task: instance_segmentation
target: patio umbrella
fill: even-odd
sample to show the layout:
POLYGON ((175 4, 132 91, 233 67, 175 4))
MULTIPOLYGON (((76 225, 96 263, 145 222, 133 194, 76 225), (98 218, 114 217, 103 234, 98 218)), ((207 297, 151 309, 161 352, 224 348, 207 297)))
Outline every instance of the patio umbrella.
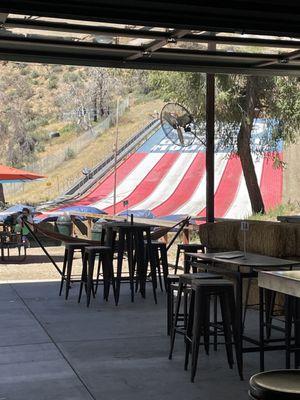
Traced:
POLYGON ((84 220, 87 219, 83 216, 79 216, 75 214, 79 212, 82 213, 103 214, 107 214, 106 212, 95 207, 87 206, 71 206, 63 208, 62 208, 52 211, 48 211, 50 212, 45 211, 35 216, 34 221, 35 223, 46 222, 53 222, 57 220, 57 218, 63 215, 66 213, 70 215, 74 216, 78 219, 84 220))
POLYGON ((3 222, 5 219, 6 218, 11 215, 21 213, 23 209, 25 207, 29 209, 32 215, 34 212, 34 207, 29 206, 25 204, 17 204, 15 205, 10 207, 5 210, 0 212, 0 222, 3 222))
POLYGON ((43 176, 38 174, 23 170, 10 167, 4 165, 0 165, 0 183, 6 183, 25 182, 39 179, 46 178, 43 176))
POLYGON ((155 215, 149 210, 129 210, 131 209, 123 211, 119 213, 118 212, 118 216, 130 216, 132 213, 134 217, 141 218, 147 218, 151 219, 155 218, 155 215))

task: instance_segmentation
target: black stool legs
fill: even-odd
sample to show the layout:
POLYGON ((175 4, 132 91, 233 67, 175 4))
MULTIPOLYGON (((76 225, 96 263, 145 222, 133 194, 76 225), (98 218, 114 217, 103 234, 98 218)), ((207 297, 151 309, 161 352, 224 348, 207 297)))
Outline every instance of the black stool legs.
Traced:
MULTIPOLYGON (((236 351, 237 364, 240 377, 243 379, 242 372, 242 366, 240 362, 240 350, 237 346, 237 333, 235 325, 235 319, 234 315, 235 311, 233 285, 227 281, 223 280, 205 284, 205 282, 193 282, 192 291, 195 291, 195 295, 194 315, 189 315, 193 320, 192 339, 188 337, 186 339, 187 346, 189 340, 192 340, 192 351, 191 376, 191 380, 193 383, 196 374, 200 341, 202 335, 204 340, 204 348, 208 354, 209 338, 209 327, 210 297, 213 293, 219 297, 221 312, 223 331, 225 342, 226 353, 229 366, 232 370, 234 361, 233 358, 232 335, 233 335, 236 351)), ((188 361, 187 358, 185 362, 185 367, 187 367, 188 361)), ((188 356, 188 348, 186 351, 186 359, 188 356)), ((190 331, 191 329, 191 323, 188 323, 190 331)), ((188 331, 187 336, 192 332, 188 331)))
POLYGON ((222 279, 222 276, 215 274, 211 273, 201 272, 202 273, 187 274, 183 274, 179 276, 179 282, 177 296, 176 304, 175 313, 173 320, 171 332, 171 342, 169 355, 169 359, 172 359, 173 349, 174 349, 175 339, 177 333, 184 335, 186 334, 186 329, 188 321, 187 302, 187 296, 186 289, 191 285, 194 280, 198 280, 217 279, 217 280, 222 279), (178 326, 179 316, 180 316, 181 298, 184 293, 184 310, 183 321, 184 321, 182 326, 178 326))
POLYGON ((94 268, 96 256, 100 257, 99 258, 99 262, 96 279, 96 285, 98 285, 100 269, 100 264, 102 264, 103 278, 103 297, 107 302, 108 298, 110 289, 110 284, 112 283, 115 301, 116 301, 116 291, 114 274, 113 269, 113 256, 111 247, 103 246, 96 246, 87 248, 84 254, 82 273, 78 302, 80 302, 82 294, 83 286, 85 286, 85 288, 87 299, 87 306, 90 306, 91 295, 95 298, 94 278, 94 268))
MULTIPOLYGON (((82 259, 83 261, 85 248, 89 246, 88 243, 66 243, 65 248, 64 258, 63 265, 61 281, 59 295, 61 296, 63 288, 64 282, 66 282, 66 286, 65 297, 66 301, 68 299, 69 291, 71 284, 72 279, 72 271, 74 255, 76 251, 80 251, 82 259)), ((75 280, 78 282, 80 282, 80 279, 75 280)))

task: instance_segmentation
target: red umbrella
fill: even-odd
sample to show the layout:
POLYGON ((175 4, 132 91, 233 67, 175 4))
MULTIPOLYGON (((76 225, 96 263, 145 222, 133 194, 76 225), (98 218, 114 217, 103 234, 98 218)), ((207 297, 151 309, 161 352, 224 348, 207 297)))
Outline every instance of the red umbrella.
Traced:
POLYGON ((19 169, 2 165, 0 165, 0 183, 17 182, 24 182, 39 179, 45 178, 45 176, 19 169))

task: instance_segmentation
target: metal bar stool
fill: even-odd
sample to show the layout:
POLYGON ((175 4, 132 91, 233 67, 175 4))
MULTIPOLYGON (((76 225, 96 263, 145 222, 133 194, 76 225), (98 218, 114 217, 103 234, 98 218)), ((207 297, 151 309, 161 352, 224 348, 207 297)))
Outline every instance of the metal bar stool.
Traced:
POLYGON ((85 248, 90 245, 87 243, 65 243, 65 248, 63 266, 61 280, 59 295, 61 296, 64 284, 65 281, 66 283, 65 299, 68 300, 69 290, 71 286, 71 282, 79 282, 82 280, 78 278, 72 277, 72 272, 74 256, 75 252, 81 252, 81 256, 83 261, 85 248))
POLYGON ((170 335, 172 324, 173 326, 174 314, 174 292, 179 290, 178 289, 179 285, 178 286, 179 280, 179 275, 168 275, 167 278, 167 334, 170 335))
MULTIPOLYGON (((155 241, 151 240, 151 246, 150 250, 152 253, 154 265, 157 272, 159 282, 161 290, 163 290, 162 279, 163 275, 164 287, 167 292, 168 281, 167 283, 168 272, 168 268, 167 249, 166 243, 159 241, 155 241), (162 266, 162 271, 161 269, 162 266)), ((149 255, 147 251, 147 256, 149 259, 149 255)))
POLYGON ((177 295, 176 306, 173 322, 171 330, 171 344, 170 348, 169 359, 172 359, 176 335, 177 334, 186 335, 187 322, 188 318, 187 301, 187 290, 190 289, 191 285, 194 280, 222 279, 221 275, 211 273, 201 272, 202 273, 186 274, 179 275, 179 282, 177 295), (183 293, 184 295, 183 324, 177 324, 180 320, 180 312, 181 300, 183 293))
POLYGON ((95 297, 95 293, 94 282, 98 285, 100 271, 100 267, 102 264, 103 282, 103 298, 108 302, 108 298, 110 289, 110 284, 112 283, 115 301, 116 303, 115 281, 113 267, 113 256, 111 247, 107 246, 90 246, 85 249, 83 264, 81 281, 79 294, 78 299, 78 303, 80 302, 82 294, 83 286, 85 286, 86 293, 87 299, 87 308, 90 304, 91 296, 95 297), (97 256, 99 257, 99 261, 98 268, 95 280, 94 279, 94 268, 96 257, 97 256))
POLYGON ((204 347, 207 354, 209 353, 210 321, 210 301, 212 296, 218 296, 221 312, 223 332, 228 363, 231 369, 233 366, 233 362, 232 335, 234 340, 238 370, 241 379, 243 379, 242 372, 242 365, 240 361, 241 350, 237 344, 237 331, 235 321, 235 312, 234 285, 231 281, 223 279, 209 279, 207 280, 193 280, 191 287, 191 297, 189 314, 185 337, 186 348, 185 365, 185 369, 187 369, 190 350, 192 350, 191 375, 191 381, 194 382, 197 366, 200 342, 202 335, 204 342, 204 347))
POLYGON ((256 374, 251 377, 249 382, 250 388, 248 393, 251 400, 300 400, 300 370, 273 370, 256 374))
MULTIPOLYGON (((174 272, 175 274, 177 273, 180 255, 183 253, 183 254, 187 252, 191 252, 191 253, 200 251, 203 252, 204 252, 204 245, 197 243, 182 244, 184 243, 177 245, 177 251, 176 255, 175 268, 174 272)), ((189 271, 185 271, 186 273, 189 271)))

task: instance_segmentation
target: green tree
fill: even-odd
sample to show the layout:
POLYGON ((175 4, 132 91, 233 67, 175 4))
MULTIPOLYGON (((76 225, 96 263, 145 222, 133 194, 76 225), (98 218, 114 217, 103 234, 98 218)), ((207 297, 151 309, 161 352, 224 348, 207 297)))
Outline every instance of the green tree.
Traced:
POLYGON ((2 76, 0 80, 0 138, 3 143, 7 144, 6 151, 6 159, 11 165, 18 166, 22 166, 24 162, 30 160, 34 150, 35 145, 35 141, 30 133, 31 122, 35 118, 35 114, 32 109, 30 102, 33 96, 33 92, 28 79, 27 75, 23 74, 16 75, 12 74, 7 76, 2 76))
MULTIPOLYGON (((261 77, 234 75, 217 75, 216 80, 216 130, 220 139, 220 145, 230 149, 231 154, 234 154, 240 158, 253 212, 258 213, 264 213, 265 209, 256 175, 251 152, 255 151, 260 156, 267 150, 277 166, 282 167, 278 157, 277 148, 278 141, 294 142, 299 131, 300 121, 300 83, 297 77, 261 77), (253 148, 251 144, 251 133, 254 119, 258 116, 268 118, 270 128, 270 135, 266 136, 260 146, 253 148)), ((149 75, 149 81, 152 89, 160 94, 165 101, 178 101, 187 106, 195 117, 201 127, 205 127, 205 75, 196 73, 186 73, 176 72, 172 73, 154 72, 149 75)))

